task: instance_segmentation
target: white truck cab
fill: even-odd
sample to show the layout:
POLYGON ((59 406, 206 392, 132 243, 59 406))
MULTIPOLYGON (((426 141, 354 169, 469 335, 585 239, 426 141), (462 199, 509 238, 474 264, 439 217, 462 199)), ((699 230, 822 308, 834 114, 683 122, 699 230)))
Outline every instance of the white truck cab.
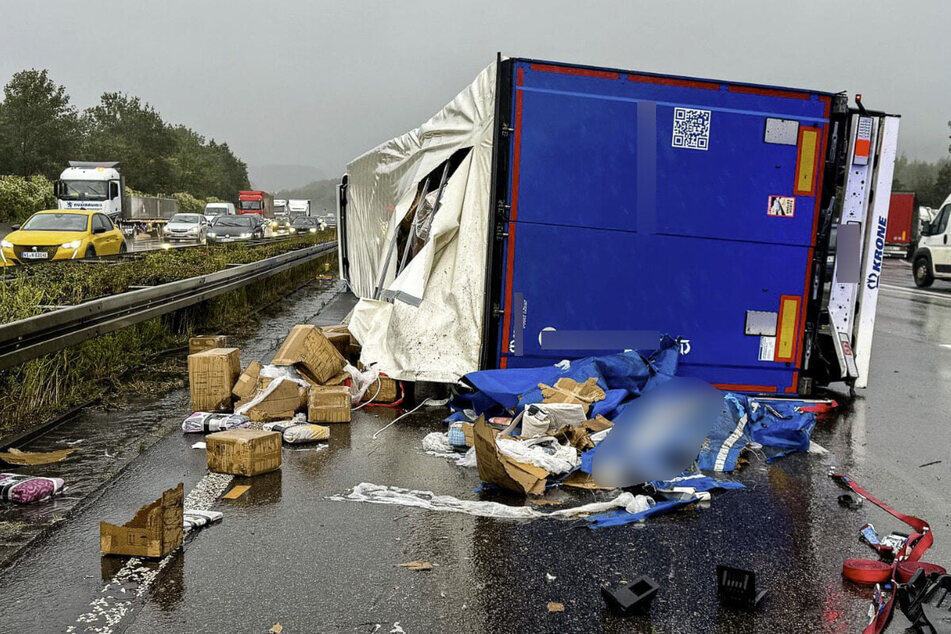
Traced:
POLYGON ((69 161, 69 167, 64 170, 55 184, 55 192, 59 209, 79 209, 100 211, 114 220, 119 217, 122 209, 123 181, 117 162, 91 162, 69 161))
POLYGON ((949 217, 951 217, 951 196, 948 196, 936 212, 933 220, 922 227, 921 234, 913 259, 913 274, 915 283, 919 287, 929 287, 935 279, 951 280, 951 226, 949 226, 949 217))

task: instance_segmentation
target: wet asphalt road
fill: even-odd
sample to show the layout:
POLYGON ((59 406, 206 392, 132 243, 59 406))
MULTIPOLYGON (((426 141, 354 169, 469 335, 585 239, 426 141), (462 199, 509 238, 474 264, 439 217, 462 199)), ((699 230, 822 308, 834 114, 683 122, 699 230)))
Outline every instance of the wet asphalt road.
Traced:
MULTIPOLYGON (((711 504, 633 525, 590 531, 577 522, 545 520, 524 523, 328 499, 363 481, 426 490, 467 499, 492 499, 517 505, 524 502, 511 494, 477 494, 478 474, 422 452, 419 441, 429 431, 442 430, 443 410, 421 412, 371 439, 372 434, 397 414, 390 408, 355 411, 352 425, 334 425, 327 449, 285 450, 282 471, 234 483, 252 486, 241 499, 217 503, 225 521, 198 533, 112 627, 111 632, 265 632, 278 621, 286 632, 524 632, 528 631, 761 632, 860 632, 868 605, 869 590, 841 580, 842 558, 873 556, 856 538, 859 526, 871 520, 882 533, 905 527, 868 504, 861 511, 844 511, 835 501, 841 490, 825 475, 834 464, 898 509, 930 520, 937 541, 925 559, 939 563, 951 563, 951 495, 942 484, 951 481, 951 433, 946 422, 951 403, 951 285, 938 282, 927 294, 914 290, 907 265, 890 261, 880 301, 869 388, 836 420, 820 422, 812 438, 831 452, 827 455, 796 454, 767 466, 756 458, 733 476, 749 488, 715 496, 711 504), (749 615, 717 607, 713 569, 718 562, 752 568, 770 595, 762 611, 749 615), (661 587, 650 616, 619 620, 605 612, 598 586, 629 580, 640 573, 650 575, 661 587), (393 565, 415 559, 433 562, 433 572, 413 572, 393 565), (564 613, 548 613, 548 601, 564 603, 564 613)), ((126 468, 113 477, 88 458, 81 465, 80 496, 107 479, 110 483, 0 576, 0 632, 86 630, 76 619, 96 601, 115 602, 100 591, 125 560, 98 556, 98 521, 126 522, 138 507, 182 480, 187 492, 206 475, 204 452, 190 447, 199 438, 174 431, 187 412, 187 394, 179 389, 139 412, 92 412, 43 441, 53 447, 81 435, 94 444, 111 437, 126 468), (156 440, 150 447, 140 447, 135 438, 148 430, 156 440)), ((346 313, 348 301, 312 286, 266 315, 268 330, 242 345, 242 362, 267 357, 294 322, 335 323, 346 313)), ((593 500, 593 495, 557 492, 551 495, 573 504, 593 500)), ((900 617, 889 631, 903 630, 900 617)))

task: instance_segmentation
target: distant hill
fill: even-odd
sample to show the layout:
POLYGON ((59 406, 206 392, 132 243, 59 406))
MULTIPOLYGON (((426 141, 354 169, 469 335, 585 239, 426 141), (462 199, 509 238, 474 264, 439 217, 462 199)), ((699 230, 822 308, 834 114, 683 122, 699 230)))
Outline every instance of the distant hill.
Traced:
POLYGON ((248 170, 250 181, 253 188, 271 192, 298 187, 308 183, 326 178, 326 174, 318 168, 305 165, 287 165, 271 164, 269 165, 249 165, 248 170))
POLYGON ((304 186, 291 189, 284 189, 274 192, 274 197, 281 199, 310 199, 312 212, 320 215, 336 211, 336 187, 339 181, 335 179, 326 179, 324 180, 316 180, 304 186))

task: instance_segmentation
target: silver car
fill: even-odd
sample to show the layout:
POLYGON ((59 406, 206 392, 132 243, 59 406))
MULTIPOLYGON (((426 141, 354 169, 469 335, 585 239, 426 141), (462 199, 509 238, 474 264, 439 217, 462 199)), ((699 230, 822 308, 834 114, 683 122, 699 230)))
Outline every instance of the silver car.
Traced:
POLYGON ((192 241, 204 244, 206 241, 209 223, 207 219, 203 214, 195 213, 179 213, 170 218, 164 228, 163 233, 165 239, 169 241, 192 241))

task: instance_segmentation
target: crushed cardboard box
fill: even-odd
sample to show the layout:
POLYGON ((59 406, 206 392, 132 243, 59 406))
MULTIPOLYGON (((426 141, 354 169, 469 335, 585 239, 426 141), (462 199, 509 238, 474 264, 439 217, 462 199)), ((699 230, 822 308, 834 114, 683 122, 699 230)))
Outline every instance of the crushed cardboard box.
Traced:
POLYGON ((583 383, 579 383, 573 379, 562 377, 552 386, 538 384, 543 396, 543 403, 578 403, 582 405, 586 415, 589 410, 591 404, 603 400, 606 396, 605 392, 597 383, 597 379, 591 376, 583 383))
POLYGON ((268 377, 261 377, 258 384, 259 388, 250 399, 237 404, 235 412, 247 416, 252 422, 265 422, 285 420, 292 418, 296 412, 303 410, 308 401, 308 389, 292 379, 272 379, 268 377))
POLYGON ((580 470, 576 470, 568 475, 561 483, 562 486, 589 490, 612 490, 614 487, 605 487, 597 484, 591 475, 580 470))
POLYGON ((310 325, 295 325, 271 361, 271 365, 288 366, 296 366, 299 372, 318 384, 322 384, 338 374, 343 370, 346 362, 344 358, 333 345, 324 335, 318 327, 310 325))
POLYGON ((558 430, 553 435, 561 441, 569 443, 578 451, 583 452, 596 446, 590 437, 591 433, 596 433, 612 427, 613 423, 599 414, 595 419, 590 419, 577 426, 565 426, 558 430))
POLYGON ((341 354, 351 363, 358 363, 362 350, 361 346, 345 324, 339 325, 322 327, 321 330, 332 342, 341 354))
POLYGON ((206 437, 206 455, 208 469, 213 472, 245 476, 253 476, 277 470, 281 467, 282 457, 282 435, 277 432, 242 429, 236 429, 211 434, 206 437))
POLYGON ((478 471, 482 481, 491 483, 519 493, 537 495, 543 495, 549 473, 544 469, 530 464, 519 462, 501 453, 496 444, 496 433, 481 416, 473 426, 474 442, 478 471))
POLYGON ((308 421, 316 423, 336 423, 351 422, 351 400, 350 391, 347 386, 314 386, 309 389, 308 410, 308 421))
POLYGON ((248 400, 254 394, 262 366, 257 360, 251 362, 239 377, 232 390, 232 394, 240 401, 248 400))
POLYGON ((201 335, 189 338, 189 355, 216 348, 224 348, 228 347, 228 337, 225 335, 201 335))
POLYGON ((100 521, 100 544, 102 555, 122 555, 155 558, 161 558, 182 545, 183 537, 183 504, 184 496, 182 482, 176 487, 165 491, 160 498, 149 504, 140 508, 131 521, 121 526, 100 521))
POLYGON ((235 348, 215 348, 188 356, 188 364, 192 411, 212 412, 217 411, 232 411, 232 391, 241 373, 239 349, 235 348))

